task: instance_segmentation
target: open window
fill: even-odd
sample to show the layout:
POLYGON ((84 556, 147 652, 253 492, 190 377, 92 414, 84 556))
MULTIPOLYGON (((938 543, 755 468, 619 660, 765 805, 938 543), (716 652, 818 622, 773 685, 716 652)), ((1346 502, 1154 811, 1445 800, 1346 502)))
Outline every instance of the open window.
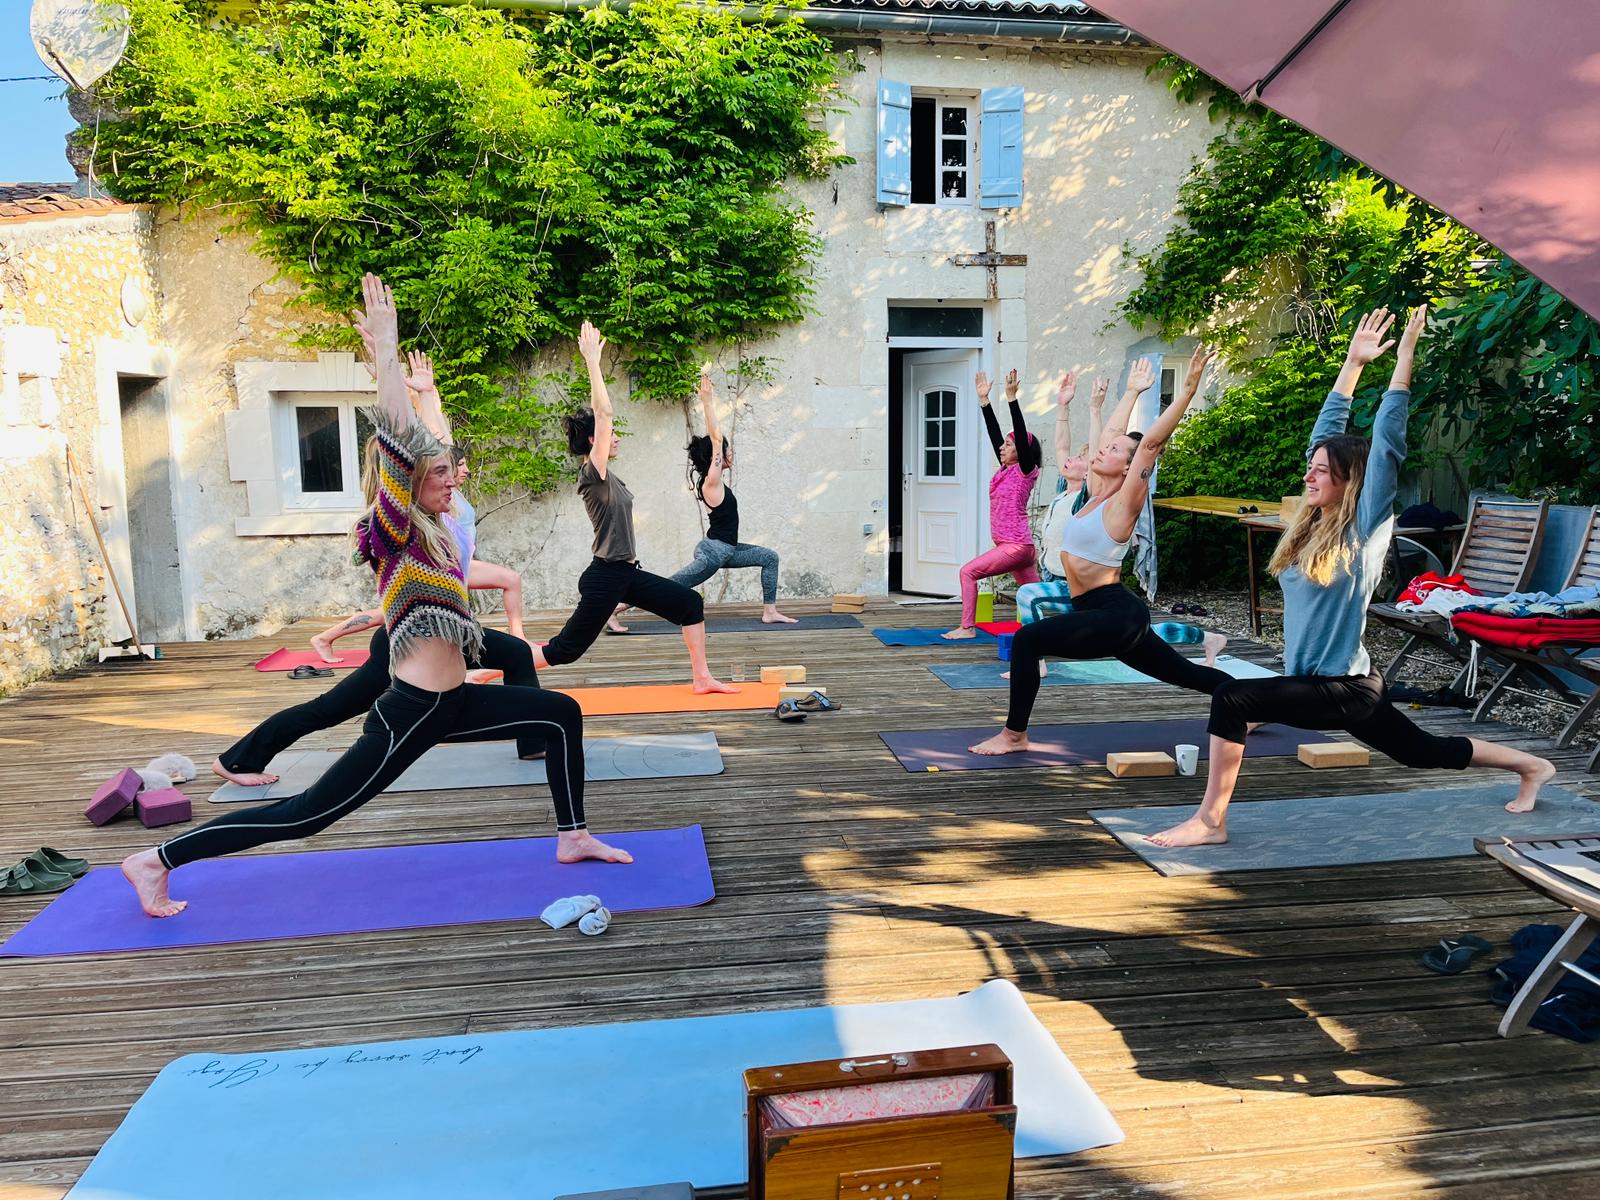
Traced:
POLYGON ((923 94, 898 81, 879 81, 877 169, 877 200, 883 206, 931 205, 1000 208, 1020 205, 1022 200, 1023 92, 1020 87, 990 88, 975 96, 923 94))

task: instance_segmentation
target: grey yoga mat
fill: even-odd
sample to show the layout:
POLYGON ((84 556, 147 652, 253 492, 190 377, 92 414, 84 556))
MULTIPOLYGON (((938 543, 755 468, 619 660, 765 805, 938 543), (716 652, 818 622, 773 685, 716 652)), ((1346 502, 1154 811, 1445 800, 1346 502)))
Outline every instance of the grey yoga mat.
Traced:
MULTIPOLYGON (((858 617, 847 614, 821 613, 801 615, 795 624, 779 623, 763 623, 759 617, 715 617, 706 619, 707 633, 801 631, 852 628, 862 627, 858 617)), ((618 636, 679 634, 681 627, 659 619, 623 614, 620 620, 629 630, 629 634, 618 636)))
MULTIPOLYGON (((585 779, 591 781, 707 776, 721 773, 724 767, 714 732, 590 739, 585 740, 585 779)), ((517 758, 513 741, 470 743, 443 743, 431 748, 385 791, 402 792, 463 789, 548 783, 544 760, 524 761, 517 758)), ((281 777, 275 784, 249 788, 226 782, 209 797, 215 803, 248 802, 260 803, 296 794, 315 782, 340 755, 339 751, 290 751, 275 756, 267 769, 281 777)))
POLYGON ((1531 814, 1509 814, 1502 806, 1515 795, 1515 784, 1498 784, 1371 794, 1236 802, 1227 811, 1227 844, 1169 850, 1150 843, 1146 837, 1181 822, 1195 811, 1195 805, 1091 810, 1089 815, 1163 876, 1327 866, 1473 856, 1475 837, 1593 832, 1600 824, 1600 804, 1563 788, 1545 786, 1531 814))
MULTIPOLYGON (((1170 754, 1176 744, 1197 744, 1202 759, 1209 755, 1205 719, 1045 725, 1029 728, 1030 751, 999 756, 972 755, 968 747, 996 733, 997 725, 953 729, 880 733, 880 737, 908 772, 957 771, 1103 763, 1110 752, 1162 750, 1170 754)), ((1333 740, 1317 732, 1266 726, 1248 737, 1246 756, 1294 756, 1299 744, 1333 740)))
MULTIPOLYGON (((1041 680, 1041 686, 1131 684, 1160 682, 1114 659, 1098 660, 1048 660, 1049 673, 1041 680)), ((1010 681, 1001 677, 1012 666, 1009 662, 987 661, 983 662, 930 666, 929 670, 952 689, 1007 689, 1010 681)), ((1229 655, 1219 655, 1215 667, 1236 678, 1275 678, 1278 673, 1246 660, 1229 655)))

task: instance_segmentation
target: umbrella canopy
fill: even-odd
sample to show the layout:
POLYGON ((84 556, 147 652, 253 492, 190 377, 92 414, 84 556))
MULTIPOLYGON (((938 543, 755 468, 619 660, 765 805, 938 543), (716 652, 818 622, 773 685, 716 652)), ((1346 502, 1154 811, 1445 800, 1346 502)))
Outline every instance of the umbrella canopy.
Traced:
POLYGON ((1451 0, 1447 3, 1402 0, 1093 0, 1096 9, 1192 63, 1240 93, 1304 126, 1465 225, 1591 314, 1600 318, 1600 14, 1591 0, 1451 0))

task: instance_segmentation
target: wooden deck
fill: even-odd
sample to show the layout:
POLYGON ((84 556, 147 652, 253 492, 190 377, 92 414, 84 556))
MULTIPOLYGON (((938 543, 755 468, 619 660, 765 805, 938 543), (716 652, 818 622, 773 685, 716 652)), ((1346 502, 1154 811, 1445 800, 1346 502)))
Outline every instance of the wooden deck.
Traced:
MULTIPOLYGON (((878 730, 1000 722, 1004 693, 948 690, 923 665, 981 658, 980 648, 885 649, 864 630, 712 636, 713 668, 802 661, 846 710, 788 727, 757 712, 593 719, 592 735, 713 728, 728 768, 716 779, 592 785, 588 813, 597 831, 703 822, 720 895, 709 908, 621 917, 603 939, 554 938, 542 925, 487 925, 51 961, 0 960, 0 1198, 60 1197, 163 1064, 182 1053, 261 1050, 678 1015, 950 995, 997 976, 1012 979, 1126 1130, 1126 1144, 1070 1158, 1019 1163, 1020 1197, 1497 1196, 1600 1195, 1600 1050, 1537 1033, 1503 1042, 1481 973, 1446 980, 1424 972, 1417 956, 1440 937, 1470 930, 1500 941, 1524 923, 1555 918, 1548 905, 1478 858, 1164 880, 1120 847, 1084 814, 1098 804, 1195 800, 1197 780, 1115 781, 1099 768, 908 775, 882 747, 878 730)), ((112 768, 178 749, 202 764, 255 721, 325 685, 252 672, 248 664, 279 644, 303 645, 302 630, 268 640, 171 646, 162 662, 80 669, 0 704, 0 850, 6 861, 43 843, 111 864, 152 837, 127 819, 96 831, 80 815, 85 796, 112 768)), ((380 798, 315 840, 321 849, 552 832, 547 796, 488 790, 380 798)), ((1378 757, 1370 769, 1311 772, 1286 758, 1247 761, 1240 798, 1437 786, 1378 757)), ((1044 689, 1038 721, 1203 715, 1204 698, 1160 687, 1044 689)), ((549 673, 548 682, 599 684, 684 678, 682 643, 671 637, 606 638, 578 665, 549 673)), ((951 610, 881 606, 867 624, 933 624, 951 610)), ((40 901, 0 899, 0 937, 39 910, 40 901)), ((1557 755, 1564 784, 1594 793, 1577 750, 1557 755)), ((1433 729, 1467 730, 1465 714, 1430 711, 1421 718, 1433 729)), ((1514 729, 1472 726, 1477 735, 1523 742, 1514 729)), ((210 780, 186 787, 202 817, 210 780)), ((314 739, 329 748, 349 741, 348 728, 314 739)), ((1236 644, 1233 651, 1266 661, 1267 651, 1236 644)))

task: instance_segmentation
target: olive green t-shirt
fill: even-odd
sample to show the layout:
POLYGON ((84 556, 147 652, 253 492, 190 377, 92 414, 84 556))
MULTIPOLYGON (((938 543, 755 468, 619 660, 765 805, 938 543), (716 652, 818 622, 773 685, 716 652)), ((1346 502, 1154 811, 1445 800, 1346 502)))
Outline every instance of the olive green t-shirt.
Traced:
POLYGON ((579 473, 578 492, 584 503, 594 531, 592 552, 599 559, 609 562, 632 562, 637 558, 632 518, 633 497, 623 481, 610 468, 602 478, 590 459, 585 458, 579 473))

